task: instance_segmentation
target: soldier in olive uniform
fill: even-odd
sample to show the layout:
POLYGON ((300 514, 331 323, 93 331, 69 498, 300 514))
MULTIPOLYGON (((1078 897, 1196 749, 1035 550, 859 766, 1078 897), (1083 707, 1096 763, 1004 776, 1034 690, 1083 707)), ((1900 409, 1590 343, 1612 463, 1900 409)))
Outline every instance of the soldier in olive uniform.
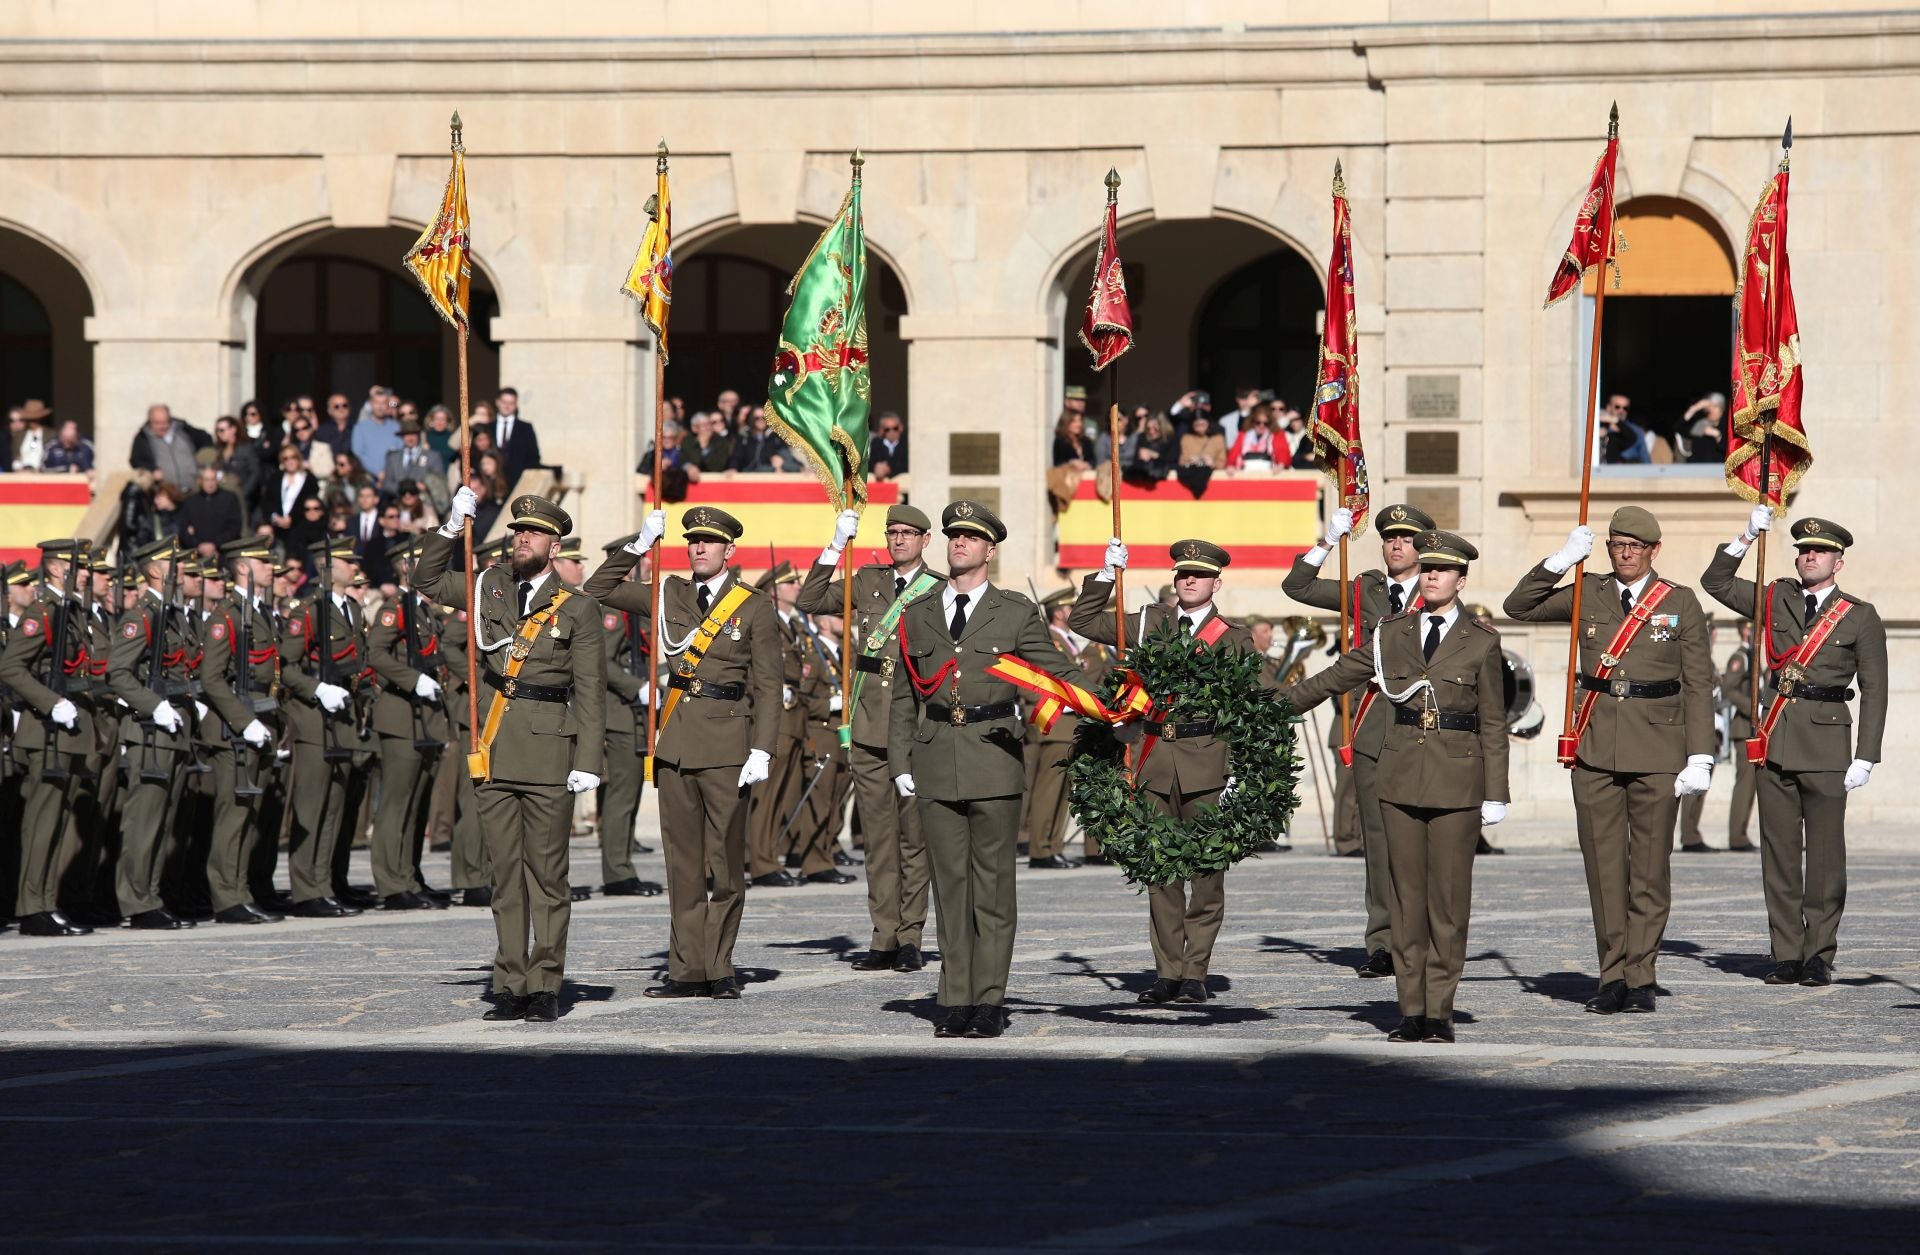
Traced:
MULTIPOLYGON (((1839 589, 1836 580, 1854 536, 1842 526, 1825 519, 1805 518, 1790 529, 1796 548, 1795 575, 1772 582, 1763 618, 1764 647, 1775 690, 1757 734, 1765 755, 1758 777, 1763 879, 1775 970, 1765 978, 1770 984, 1830 985, 1846 891, 1845 814, 1848 793, 1866 784, 1880 756, 1887 712, 1888 667, 1886 629, 1873 605, 1839 589), (1857 682, 1860 708, 1856 739, 1848 705, 1857 682)), ((1756 585, 1735 575, 1748 546, 1773 522, 1767 506, 1757 506, 1744 533, 1715 554, 1702 579, 1703 588, 1737 615, 1754 616, 1757 599, 1756 585)))
POLYGON ((1458 598, 1477 549, 1454 533, 1429 529, 1417 538, 1421 609, 1380 623, 1369 647, 1345 653, 1335 665, 1294 686, 1287 695, 1302 712, 1356 685, 1376 684, 1390 713, 1380 752, 1377 780, 1388 842, 1393 898, 1390 925, 1401 1023, 1388 1037, 1397 1042, 1454 1042, 1452 1014, 1466 955, 1473 863, 1481 829, 1503 821, 1509 796, 1503 669, 1499 635, 1490 625, 1467 614, 1458 598))
MULTIPOLYGON (((781 708, 781 626, 769 599, 741 583, 729 567, 743 526, 723 510, 697 505, 682 517, 691 577, 674 575, 664 582, 660 649, 673 673, 669 684, 679 698, 658 729, 654 767, 666 861, 671 926, 667 980, 644 991, 649 998, 739 998, 741 988, 731 960, 742 912, 748 789, 767 781, 781 708)), ((656 509, 634 541, 608 558, 588 581, 587 592, 613 608, 651 616, 651 589, 623 578, 666 529, 665 514, 656 509)))
POLYGON ((214 812, 207 872, 215 921, 228 924, 276 923, 284 917, 255 904, 249 873, 260 836, 258 809, 263 775, 271 758, 274 730, 267 720, 277 718, 277 694, 280 659, 278 635, 265 594, 271 583, 271 549, 264 538, 241 538, 222 545, 221 554, 231 578, 229 595, 213 607, 204 632, 204 647, 196 673, 211 712, 208 722, 221 738, 210 754, 214 812))
POLYGON ((86 637, 77 620, 86 612, 78 598, 67 598, 68 581, 87 560, 85 541, 69 539, 41 542, 41 585, 33 601, 21 608, 0 659, 0 681, 16 694, 21 717, 12 748, 24 775, 19 885, 14 907, 23 936, 79 936, 92 930, 68 918, 59 909, 57 876, 62 842, 71 823, 74 800, 95 742, 91 711, 65 693, 85 686, 86 637), (65 601, 65 639, 57 642, 65 601))
MULTIPOLYGON (((1729 851, 1756 852, 1761 848, 1751 839, 1749 832, 1756 799, 1755 767, 1745 755, 1745 742, 1754 735, 1754 706, 1749 667, 1749 652, 1744 648, 1729 656, 1718 681, 1724 699, 1730 709, 1729 734, 1735 777, 1729 812, 1729 851)), ((1742 622, 1740 632, 1743 643, 1750 640, 1749 624, 1742 622)))
MULTIPOLYGON (((1069 869, 1081 865, 1064 854, 1068 814, 1065 766, 1072 748, 1076 720, 1062 717, 1045 730, 1029 725, 1030 751, 1027 779, 1027 802, 1023 825, 1028 851, 1028 867, 1039 870, 1069 869)), ((1068 629, 1068 618, 1074 606, 1074 589, 1066 588, 1050 595, 1042 601, 1042 614, 1057 647, 1086 670, 1081 654, 1085 644, 1068 629)))
MULTIPOLYGON (((1388 926, 1393 893, 1388 866, 1386 837, 1376 778, 1391 714, 1377 698, 1362 715, 1363 688, 1351 694, 1352 752, 1340 783, 1350 789, 1359 813, 1365 869, 1366 927, 1364 942, 1369 958, 1357 970, 1361 977, 1383 977, 1393 973, 1388 926)), ((1378 512, 1373 520, 1381 539, 1382 569, 1368 569, 1355 577, 1346 596, 1360 631, 1352 648, 1363 651, 1381 621, 1407 613, 1419 601, 1417 538, 1437 525, 1426 513, 1410 505, 1396 504, 1378 512)), ((1335 509, 1325 539, 1295 561, 1281 588, 1299 603, 1337 613, 1342 598, 1339 580, 1320 575, 1325 563, 1354 525, 1351 509, 1335 509)), ((1334 716, 1328 743, 1342 762, 1342 720, 1334 716)))
POLYGON ((814 615, 806 644, 810 654, 804 666, 801 699, 807 720, 802 791, 807 799, 804 812, 793 820, 789 841, 803 851, 802 870, 807 879, 817 882, 848 883, 854 878, 836 870, 834 859, 852 785, 845 754, 837 741, 843 700, 840 663, 844 620, 837 614, 814 615))
POLYGON ((357 604, 344 593, 359 562, 346 538, 316 542, 312 551, 319 574, 310 591, 293 602, 284 618, 280 645, 286 698, 282 708, 293 730, 290 802, 293 811, 288 854, 293 915, 312 918, 334 918, 359 914, 361 910, 335 897, 335 846, 342 834, 352 756, 357 749, 348 677, 343 669, 358 660, 357 604))
MULTIPOLYGON (((1212 950, 1225 914, 1224 870, 1183 882, 1149 886, 1150 933, 1158 978, 1139 1000, 1154 1005, 1203 1003, 1210 996, 1205 986, 1212 950)), ((1229 748, 1212 721, 1182 721, 1176 709, 1172 720, 1143 722, 1145 734, 1159 740, 1138 771, 1138 784, 1160 812, 1181 820, 1217 805, 1229 784, 1229 748)), ((1232 556, 1225 549, 1202 540, 1182 540, 1169 548, 1174 567, 1175 606, 1143 606, 1130 635, 1141 641, 1169 623, 1207 648, 1253 651, 1249 629, 1222 617, 1214 603, 1232 556)), ((1117 644, 1117 624, 1109 606, 1117 572, 1127 565, 1127 547, 1117 539, 1110 541, 1105 569, 1087 576, 1069 622, 1075 633, 1108 645, 1117 644)))
POLYGON ((774 603, 779 625, 778 646, 782 680, 781 703, 767 782, 751 791, 748 825, 748 883, 762 887, 791 887, 805 882, 786 868, 802 863, 796 843, 783 838, 782 825, 798 801, 802 788, 807 716, 801 697, 808 646, 794 607, 798 578, 789 563, 782 562, 765 572, 754 586, 774 603))
MULTIPOLYGON (((658 896, 663 890, 659 884, 639 878, 634 866, 634 827, 644 783, 644 759, 652 686, 649 677, 649 640, 644 619, 636 612, 622 612, 603 604, 602 614, 609 693, 605 705, 605 780, 600 801, 600 833, 604 896, 658 896)), ((634 539, 638 533, 611 542, 602 549, 609 556, 634 539)))
POLYGON ((1008 531, 983 504, 959 500, 942 511, 950 579, 911 602, 903 616, 904 670, 893 689, 889 761, 899 795, 918 798, 938 908, 941 972, 938 1001, 947 1012, 936 1026, 936 1037, 994 1038, 1005 1030, 1003 1006, 1016 929, 1016 845, 1024 781, 1018 689, 987 671, 1003 655, 1017 655, 1036 668, 1077 684, 1084 676, 1054 644, 1032 600, 989 583, 986 572, 1008 531))
MULTIPOLYGON (((0 681, 0 835, 0 868, 0 926, 15 919, 14 901, 19 882, 19 859, 24 808, 25 777, 15 729, 15 720, 33 718, 29 705, 5 683, 0 681)), ((0 666, 22 613, 32 605, 34 572, 21 560, 15 560, 4 567, 5 607, 0 616, 0 666)))
POLYGON ((367 628, 367 659, 379 685, 373 701, 372 728, 378 737, 382 784, 375 815, 371 859, 376 890, 386 910, 443 909, 448 903, 440 896, 428 896, 420 867, 425 831, 425 809, 434 766, 449 744, 450 728, 442 689, 439 622, 432 605, 413 588, 410 579, 421 541, 416 539, 388 552, 398 579, 397 595, 381 610, 367 628))
MULTIPOLYGON (((1661 579, 1653 569, 1662 534, 1658 520, 1642 507, 1624 506, 1611 517, 1607 545, 1612 571, 1585 574, 1577 633, 1580 658, 1580 708, 1590 712, 1577 734, 1572 786, 1601 969, 1599 991, 1585 1008, 1599 1014, 1655 1011, 1655 967, 1671 904, 1670 857, 1678 798, 1709 789, 1716 745, 1712 716, 1712 663, 1706 618, 1692 590, 1661 579)), ((1529 571, 1505 600, 1507 615, 1522 622, 1571 622, 1574 586, 1559 579, 1592 551, 1593 532, 1584 525, 1574 528, 1565 546, 1529 571)))
MULTIPOLYGON (((903 685, 897 631, 882 630, 889 610, 919 582, 930 588, 946 576, 926 566, 924 554, 932 533, 932 521, 917 507, 895 504, 886 513, 887 562, 860 566, 853 574, 853 646, 856 674, 849 769, 864 841, 871 937, 868 952, 851 964, 855 970, 912 972, 924 967, 922 944, 929 903, 930 868, 916 800, 898 795, 891 778, 888 744, 894 690, 903 685)), ((834 578, 844 551, 857 532, 860 514, 848 510, 837 518, 833 537, 809 571, 796 603, 803 613, 841 616, 845 606, 845 581, 834 578)))
MULTIPOLYGON (((459 893, 459 904, 466 907, 491 907, 493 893, 491 868, 479 822, 477 797, 464 757, 471 743, 467 684, 469 617, 466 610, 440 604, 435 607, 440 626, 440 650, 445 662, 446 708, 450 717, 450 750, 442 755, 436 774, 436 805, 444 805, 447 815, 445 826, 450 848, 450 887, 459 893)), ((476 568, 483 572, 499 559, 503 541, 475 548, 476 568)))
MULTIPOLYGON (((602 762, 606 678, 599 605, 562 585, 551 564, 572 524, 565 510, 540 497, 524 493, 509 504, 512 557, 480 575, 472 589, 472 647, 482 651, 481 677, 489 698, 482 706, 481 750, 469 764, 494 876, 492 904, 498 944, 491 983, 496 1004, 482 1018, 547 1023, 558 1019, 572 901, 569 885, 569 838, 575 795, 597 789, 602 762)), ((413 581, 420 592, 442 604, 469 606, 467 579, 450 568, 460 531, 478 509, 474 492, 463 486, 455 495, 446 525, 423 539, 413 581)))

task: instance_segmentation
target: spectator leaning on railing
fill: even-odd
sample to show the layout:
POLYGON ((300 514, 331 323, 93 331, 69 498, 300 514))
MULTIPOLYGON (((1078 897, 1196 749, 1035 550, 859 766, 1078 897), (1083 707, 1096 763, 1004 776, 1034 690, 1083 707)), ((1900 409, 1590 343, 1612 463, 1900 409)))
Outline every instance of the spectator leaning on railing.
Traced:
POLYGON ((1227 457, 1227 468, 1234 470, 1270 470, 1285 464, 1286 442, 1274 429, 1271 405, 1256 401, 1252 409, 1243 414, 1240 426, 1227 457))
POLYGON ((80 435, 78 425, 74 420, 68 419, 61 422, 56 439, 47 446, 42 469, 47 472, 60 472, 92 474, 95 464, 94 446, 91 441, 80 435))
POLYGON ((1203 494, 1214 472, 1225 468, 1226 448, 1223 438, 1212 429, 1211 417, 1203 411, 1193 415, 1188 433, 1180 438, 1178 478, 1196 498, 1203 494))
POLYGON ((14 412, 10 412, 10 424, 12 439, 11 469, 18 471, 38 471, 43 470, 47 446, 50 442, 44 426, 53 413, 41 400, 28 400, 14 412), (17 413, 20 421, 15 425, 12 414, 17 413))

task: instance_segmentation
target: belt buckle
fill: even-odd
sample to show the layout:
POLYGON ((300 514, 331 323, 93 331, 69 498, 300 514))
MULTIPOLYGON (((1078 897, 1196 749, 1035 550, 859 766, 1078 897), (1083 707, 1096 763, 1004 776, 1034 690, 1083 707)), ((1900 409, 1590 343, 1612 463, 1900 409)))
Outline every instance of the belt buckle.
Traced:
POLYGON ((880 659, 880 673, 883 679, 890 679, 894 671, 895 660, 889 657, 880 659))
POLYGON ((1615 677, 1609 680, 1609 690, 1612 696, 1618 700, 1625 700, 1630 694, 1630 687, 1631 681, 1625 677, 1615 677))
POLYGON ((502 691, 507 698, 511 699, 516 696, 518 683, 516 678, 512 677, 507 677, 502 686, 502 691))
POLYGON ((701 696, 703 689, 703 683, 697 676, 689 680, 686 691, 690 697, 697 697, 701 696))
POLYGON ((1433 731, 1438 729, 1439 725, 1438 711, 1430 708, 1420 710, 1419 726, 1422 731, 1433 731))
POLYGON ((948 720, 950 725, 956 727, 965 727, 968 721, 965 707, 958 704, 950 705, 948 720))
POLYGON ((1160 739, 1166 742, 1176 742, 1179 738, 1178 725, 1170 720, 1162 724, 1160 739))
POLYGON ((1602 652, 1600 656, 1600 662, 1603 667, 1611 669, 1619 666, 1621 661, 1620 657, 1607 652, 1602 652))

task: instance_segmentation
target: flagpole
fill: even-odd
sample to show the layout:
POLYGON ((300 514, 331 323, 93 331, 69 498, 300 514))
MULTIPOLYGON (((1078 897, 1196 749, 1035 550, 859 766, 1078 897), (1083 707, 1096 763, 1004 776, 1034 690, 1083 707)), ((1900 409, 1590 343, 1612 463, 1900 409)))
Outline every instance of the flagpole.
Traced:
MULTIPOLYGON (((1109 416, 1112 534, 1117 539, 1123 539, 1122 520, 1122 480, 1120 462, 1122 440, 1120 412, 1117 403, 1117 359, 1106 367, 1109 416)), ((1114 573, 1114 589, 1113 598, 1116 621, 1116 656, 1124 656, 1126 644, 1125 618, 1124 569, 1116 569, 1114 573)), ((1109 210, 1114 213, 1121 180, 1116 168, 1110 168, 1105 180, 1109 210)))
MULTIPOLYGON (((646 750, 643 776, 648 782, 652 780, 661 698, 658 688, 663 584, 662 538, 656 538, 651 554, 651 608, 648 644, 648 673, 649 693, 646 750)), ((664 458, 663 442, 666 366, 665 322, 663 317, 661 330, 656 333, 653 394, 655 403, 652 477, 650 509, 664 510, 663 485, 664 458)), ((663 137, 657 149, 656 174, 663 177, 668 171, 668 150, 663 137)), ((657 192, 649 201, 649 215, 657 219, 660 209, 657 192)))
MULTIPOLYGON (((853 633, 852 618, 854 571, 854 545, 851 537, 843 555, 843 599, 842 622, 841 681, 843 743, 851 761, 853 651, 853 633)), ((864 156, 857 147, 850 157, 851 183, 855 190, 861 187, 864 156)), ((856 499, 854 475, 850 468, 843 478, 843 501, 849 508, 856 499)))
MULTIPOLYGON (((480 753, 480 729, 478 717, 478 651, 475 644, 473 626, 478 620, 476 596, 477 577, 474 555, 474 516, 467 516, 462 530, 463 540, 466 604, 468 610, 467 695, 470 754, 480 753)), ((468 349, 469 329, 463 321, 457 327, 457 364, 461 443, 462 486, 472 486, 468 349)), ((463 124, 456 110, 451 119, 451 148, 454 153, 463 153, 463 124)))
MULTIPOLYGON (((1581 527, 1588 524, 1597 417, 1597 404, 1600 376, 1603 320, 1607 272, 1614 259, 1615 241, 1612 216, 1610 212, 1607 217, 1608 231, 1602 263, 1597 274, 1585 416, 1579 519, 1581 527)), ((1583 558, 1574 568, 1562 735, 1559 739, 1558 761, 1571 765, 1576 753, 1574 726, 1580 662, 1580 626, 1585 562, 1583 558)), ((1610 145, 1618 136, 1618 109, 1616 101, 1610 110, 1608 138, 1610 145)), ((1614 194, 1609 186, 1608 197, 1614 194)))
MULTIPOLYGON (((1757 739, 1765 735, 1761 730, 1763 678, 1767 642, 1762 640, 1763 610, 1771 599, 1765 576, 1768 530, 1762 530, 1757 538, 1749 670, 1752 689, 1752 721, 1757 739)), ((1773 426, 1772 418, 1764 418, 1760 462, 1761 503, 1772 511, 1774 478, 1771 457, 1773 426)), ((1776 233, 1773 263, 1767 269, 1767 309, 1769 318, 1777 318, 1774 278, 1786 249, 1776 233)), ((1792 138, 1790 116, 1782 137, 1783 154, 1778 169, 1781 174, 1789 169, 1792 138)), ((1754 404, 1756 380, 1745 389, 1750 404, 1754 404)), ((1733 417, 1729 414, 1724 421, 1730 431, 1733 417)), ((1777 330, 1769 339, 1777 343, 1777 330)))
MULTIPOLYGON (((1339 630, 1338 653, 1347 652, 1353 640, 1352 620, 1355 609, 1352 604, 1349 562, 1349 536, 1343 533, 1339 541, 1339 630)), ((1353 742, 1351 693, 1342 691, 1339 698, 1342 756, 1350 762, 1353 742)), ((1341 161, 1336 159, 1332 191, 1337 202, 1345 198, 1345 188, 1341 161)), ((1335 508, 1350 508, 1345 498, 1345 470, 1343 466, 1333 478, 1341 490, 1335 508)), ((1349 352, 1354 352, 1357 365, 1357 346, 1349 346, 1349 352)), ((1357 433, 1358 413, 1355 409, 1355 429, 1357 433)), ((1330 276, 1330 287, 1334 279, 1330 276)))

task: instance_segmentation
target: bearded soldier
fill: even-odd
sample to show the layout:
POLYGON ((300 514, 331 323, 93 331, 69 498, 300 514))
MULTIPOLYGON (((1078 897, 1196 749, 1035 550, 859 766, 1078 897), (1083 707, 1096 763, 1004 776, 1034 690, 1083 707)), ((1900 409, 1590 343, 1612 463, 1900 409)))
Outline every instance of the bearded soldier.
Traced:
MULTIPOLYGON (((1671 904, 1670 857, 1678 798, 1710 787, 1715 745, 1712 711, 1713 675, 1707 621, 1692 590, 1660 578, 1653 568, 1663 534, 1657 518, 1639 506, 1623 506, 1610 518, 1607 551, 1613 570, 1585 574, 1578 623, 1573 624, 1580 655, 1579 696, 1572 744, 1568 749, 1579 839, 1585 864, 1601 972, 1599 990, 1585 1007, 1596 1014, 1655 1011, 1655 967, 1671 904)), ((1509 616, 1522 622, 1571 622, 1574 585, 1559 585, 1560 577, 1591 552, 1594 533, 1584 525, 1575 528, 1565 545, 1525 575, 1504 603, 1509 616)))
MULTIPOLYGON (((1845 813, 1848 794, 1866 784, 1879 757, 1887 713, 1888 673, 1886 629, 1873 605, 1839 589, 1836 581, 1854 537, 1846 528, 1823 518, 1804 518, 1790 528, 1796 550, 1794 575, 1771 583, 1761 626, 1765 661, 1775 686, 1752 743, 1761 762, 1758 781, 1763 879, 1775 968, 1765 979, 1770 984, 1830 985, 1845 894, 1845 813), (1860 705, 1857 744, 1851 744, 1849 706, 1857 682, 1860 705)), ((1754 616, 1757 599, 1756 585, 1735 575, 1747 548, 1773 523, 1770 509, 1756 505, 1745 532, 1716 553, 1702 578, 1703 588, 1737 615, 1754 616)))

